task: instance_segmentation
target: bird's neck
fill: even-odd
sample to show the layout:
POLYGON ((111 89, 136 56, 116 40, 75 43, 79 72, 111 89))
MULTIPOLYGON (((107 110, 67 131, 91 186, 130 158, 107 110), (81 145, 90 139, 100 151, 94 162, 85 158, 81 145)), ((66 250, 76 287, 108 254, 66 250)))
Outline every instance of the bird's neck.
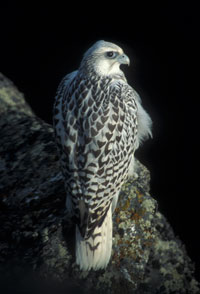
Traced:
POLYGON ((81 77, 85 79, 96 79, 96 80, 108 78, 108 79, 117 80, 122 80, 126 82, 128 82, 127 81, 123 72, 123 71, 120 70, 116 72, 105 74, 102 73, 91 68, 90 70, 84 70, 80 68, 79 71, 81 77))

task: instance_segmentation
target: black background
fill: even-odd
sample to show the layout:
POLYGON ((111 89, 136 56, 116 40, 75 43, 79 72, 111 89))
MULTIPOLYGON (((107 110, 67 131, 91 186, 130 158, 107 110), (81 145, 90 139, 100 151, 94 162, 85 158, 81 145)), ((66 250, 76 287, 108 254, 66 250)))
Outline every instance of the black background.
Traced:
POLYGON ((199 38, 199 23, 198 6, 191 1, 187 3, 175 1, 160 5, 139 1, 127 2, 123 1, 115 2, 94 2, 89 5, 77 2, 72 3, 66 2, 64 6, 58 2, 36 5, 32 5, 27 1, 27 5, 9 1, 1 4, 0 71, 12 80, 23 93, 37 115, 50 123, 52 122, 52 108, 56 89, 62 77, 78 67, 82 56, 86 49, 96 41, 100 39, 114 42, 121 45, 131 60, 131 67, 124 69, 129 82, 138 92, 142 98, 144 107, 149 113, 153 120, 153 140, 147 141, 136 155, 151 171, 151 194, 158 200, 160 210, 166 215, 175 232, 185 244, 188 253, 197 266, 196 276, 200 277, 199 200, 200 193, 199 152, 199 68, 198 64, 199 50, 198 46, 199 38))

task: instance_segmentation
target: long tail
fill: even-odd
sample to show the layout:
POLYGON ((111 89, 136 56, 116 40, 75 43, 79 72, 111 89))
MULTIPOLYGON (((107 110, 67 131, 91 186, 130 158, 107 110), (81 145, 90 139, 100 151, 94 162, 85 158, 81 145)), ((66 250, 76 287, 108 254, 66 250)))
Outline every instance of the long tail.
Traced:
POLYGON ((91 237, 85 240, 81 235, 78 226, 76 226, 76 262, 80 267, 81 270, 88 270, 92 269, 96 270, 101 269, 106 267, 110 259, 112 248, 112 216, 111 207, 110 207, 104 220, 101 227, 96 227, 91 237))

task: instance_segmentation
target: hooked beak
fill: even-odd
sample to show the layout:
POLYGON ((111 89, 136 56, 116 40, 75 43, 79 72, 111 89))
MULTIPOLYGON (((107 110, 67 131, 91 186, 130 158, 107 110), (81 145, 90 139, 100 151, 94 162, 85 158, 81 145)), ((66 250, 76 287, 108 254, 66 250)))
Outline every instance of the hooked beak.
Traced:
POLYGON ((122 64, 130 65, 130 60, 127 55, 123 54, 121 55, 119 55, 118 60, 119 63, 122 64))

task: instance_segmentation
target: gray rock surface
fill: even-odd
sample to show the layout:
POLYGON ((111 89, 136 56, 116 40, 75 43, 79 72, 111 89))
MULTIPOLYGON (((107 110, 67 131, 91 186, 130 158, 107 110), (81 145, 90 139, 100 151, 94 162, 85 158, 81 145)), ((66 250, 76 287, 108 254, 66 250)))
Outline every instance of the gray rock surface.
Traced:
POLYGON ((65 194, 63 181, 61 176, 52 127, 36 116, 25 101, 23 96, 7 78, 0 74, 0 225, 0 278, 2 293, 15 293, 16 288, 23 289, 24 293, 59 293, 79 293, 135 293, 139 294, 158 293, 200 293, 198 282, 194 279, 194 267, 181 241, 175 236, 171 227, 164 216, 157 210, 157 202, 149 193, 150 172, 137 160, 138 179, 131 178, 123 187, 113 219, 114 225, 112 258, 106 270, 81 272, 75 263, 74 250, 74 224, 67 216, 65 209, 65 194))

